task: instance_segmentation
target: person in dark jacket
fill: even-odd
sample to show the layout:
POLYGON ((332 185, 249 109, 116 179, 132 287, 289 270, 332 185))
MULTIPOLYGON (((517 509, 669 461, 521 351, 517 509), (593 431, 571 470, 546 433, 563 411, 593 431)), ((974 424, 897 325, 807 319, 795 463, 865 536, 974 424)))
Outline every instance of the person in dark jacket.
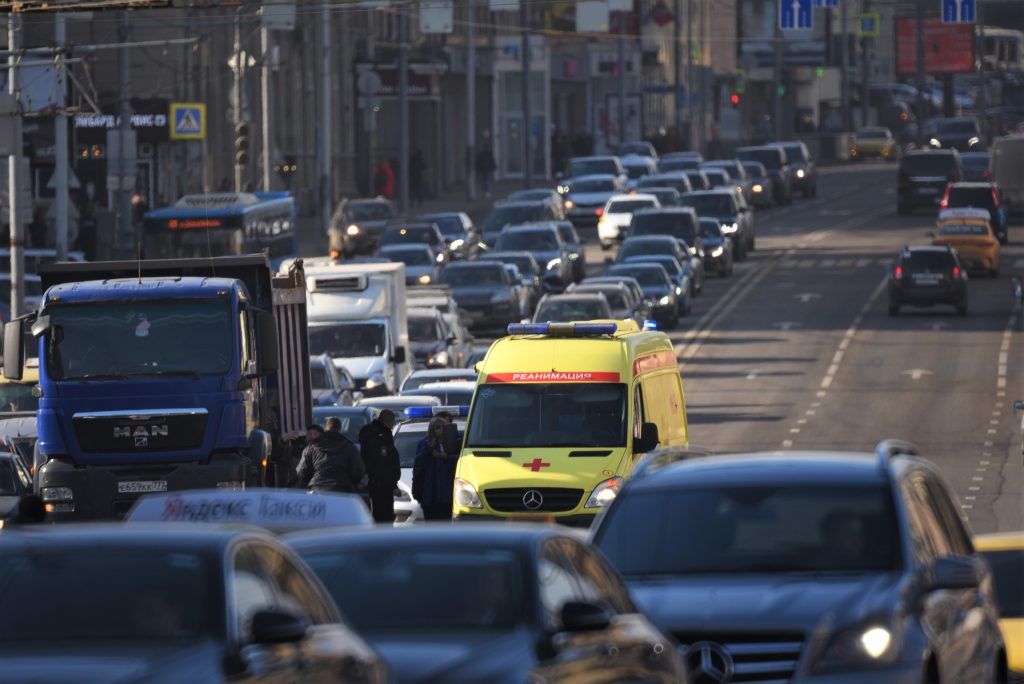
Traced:
POLYGON ((319 428, 319 436, 304 450, 297 469, 297 473, 299 486, 313 490, 354 493, 365 472, 364 464, 353 444, 339 432, 326 432, 319 428))
POLYGON ((370 497, 372 513, 376 522, 387 523, 394 523, 394 497, 398 482, 401 477, 401 467, 399 455, 395 446, 392 432, 395 422, 394 412, 385 408, 374 420, 361 428, 359 435, 360 448, 368 477, 368 492, 370 497))
POLYGON ((451 520, 452 512, 454 479, 457 456, 448 454, 443 446, 444 418, 436 417, 429 423, 426 437, 419 442, 413 468, 413 495, 421 505, 426 520, 451 520))

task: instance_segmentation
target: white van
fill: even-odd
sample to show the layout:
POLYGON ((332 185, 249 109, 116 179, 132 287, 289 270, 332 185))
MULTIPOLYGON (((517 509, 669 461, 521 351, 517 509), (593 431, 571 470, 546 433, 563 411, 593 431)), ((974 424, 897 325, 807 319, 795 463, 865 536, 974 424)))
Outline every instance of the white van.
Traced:
POLYGON ((997 138, 994 142, 992 150, 992 167, 993 179, 998 185, 1002 193, 1003 200, 1008 206, 1008 213, 1017 215, 1024 214, 1024 136, 1008 136, 997 138))

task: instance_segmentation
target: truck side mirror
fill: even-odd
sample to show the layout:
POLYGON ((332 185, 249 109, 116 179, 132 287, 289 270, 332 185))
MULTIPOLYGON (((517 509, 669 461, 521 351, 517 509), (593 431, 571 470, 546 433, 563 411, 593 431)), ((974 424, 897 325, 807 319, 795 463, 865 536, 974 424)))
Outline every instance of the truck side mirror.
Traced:
POLYGON ((398 345, 394 351, 391 358, 391 362, 397 364, 404 364, 406 361, 406 351, 404 347, 398 345))
POLYGON ((6 378, 13 381, 21 380, 23 376, 24 353, 23 344, 23 319, 16 319, 5 324, 4 329, 3 362, 3 373, 6 378))
POLYGON ((279 351, 276 320, 272 312, 255 311, 256 324, 255 328, 257 332, 259 369, 261 374, 266 374, 276 372, 279 366, 279 351))

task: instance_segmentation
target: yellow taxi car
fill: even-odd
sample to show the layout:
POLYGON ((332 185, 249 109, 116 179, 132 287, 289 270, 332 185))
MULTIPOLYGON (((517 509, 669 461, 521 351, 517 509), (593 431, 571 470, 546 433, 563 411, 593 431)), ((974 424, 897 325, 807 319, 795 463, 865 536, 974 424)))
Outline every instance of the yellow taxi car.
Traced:
POLYGON ((1012 681, 1024 681, 1024 532, 1008 532, 976 536, 974 540, 975 549, 987 560, 991 568, 995 586, 995 596, 1000 614, 999 624, 1007 650, 1007 657, 1012 681))
POLYGON ((899 150, 898 143, 890 130, 884 127, 866 127, 857 132, 850 149, 850 159, 855 161, 870 158, 889 160, 895 160, 898 156, 899 150))
POLYGON ((1000 253, 1000 244, 992 229, 989 210, 973 208, 956 208, 942 210, 939 214, 936 231, 930 234, 934 246, 949 246, 955 249, 962 265, 969 271, 982 271, 994 278, 998 276, 1000 253))
POLYGON ((639 457, 655 449, 688 445, 688 431, 682 382, 672 343, 663 332, 640 329, 634 321, 591 321, 587 322, 510 324, 508 336, 495 341, 478 367, 479 378, 469 414, 455 480, 453 516, 456 520, 510 519, 550 521, 588 526, 601 508, 613 501, 639 457))

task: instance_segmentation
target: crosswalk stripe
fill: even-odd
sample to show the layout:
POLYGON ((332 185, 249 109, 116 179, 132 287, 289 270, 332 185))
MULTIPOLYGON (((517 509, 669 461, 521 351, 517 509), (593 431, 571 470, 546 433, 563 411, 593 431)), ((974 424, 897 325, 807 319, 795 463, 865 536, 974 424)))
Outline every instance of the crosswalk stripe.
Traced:
POLYGON ((836 263, 836 259, 825 259, 820 262, 821 263, 821 267, 825 268, 829 268, 834 267, 836 263))
POLYGON ((797 261, 793 259, 787 259, 780 262, 780 268, 796 268, 797 261))
POLYGON ((817 262, 814 260, 801 260, 799 263, 799 268, 805 269, 809 268, 813 268, 817 262))
POLYGON ((849 268, 853 267, 855 263, 853 259, 842 259, 837 262, 836 266, 839 268, 849 268))
POLYGON ((862 268, 867 266, 872 263, 872 259, 861 258, 856 261, 856 268, 862 268))

